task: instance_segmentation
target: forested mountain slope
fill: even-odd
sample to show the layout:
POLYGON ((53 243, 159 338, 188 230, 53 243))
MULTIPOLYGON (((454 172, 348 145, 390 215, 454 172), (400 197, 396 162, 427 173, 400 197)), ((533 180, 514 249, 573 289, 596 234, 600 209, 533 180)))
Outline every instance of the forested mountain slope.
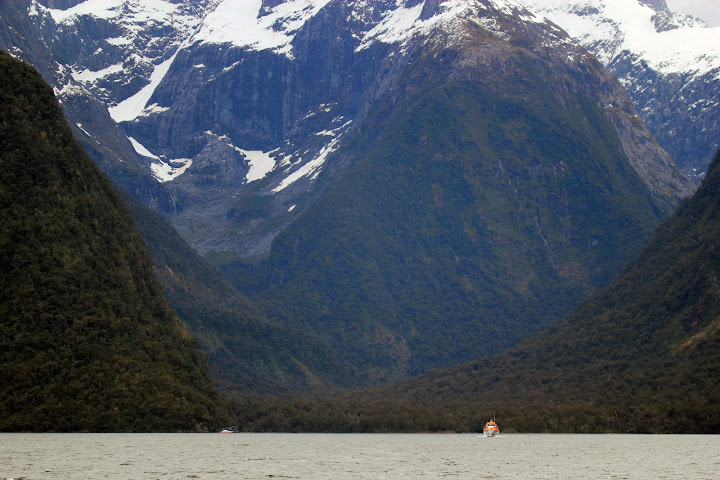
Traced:
MULTIPOLYGON (((652 152, 626 149, 629 137, 637 138, 644 129, 624 91, 588 52, 567 42, 563 32, 501 2, 473 2, 470 7, 425 28, 398 41, 401 53, 394 57, 392 83, 335 153, 342 165, 322 172, 316 180, 324 189, 273 242, 268 257, 254 263, 239 262, 224 265, 225 272, 274 319, 313 332, 329 341, 358 371, 358 384, 369 379, 381 382, 497 353, 564 316, 595 289, 605 286, 652 235, 652 230, 669 211, 676 191, 651 188, 640 172, 649 169, 662 176, 656 162, 666 157, 652 152)), ((650 149, 654 142, 648 137, 641 145, 650 149)), ((392 48, 375 42, 373 48, 392 48)))
POLYGON ((720 266, 720 151, 710 166, 706 177, 696 194, 659 228, 650 242, 609 287, 596 294, 560 322, 532 336, 501 355, 437 371, 390 385, 323 396, 267 401, 237 396, 236 407, 246 430, 345 431, 479 431, 487 419, 496 414, 502 432, 720 433, 720 286, 717 275, 720 266))
POLYGON ((396 391, 412 388, 415 400, 472 402, 488 391, 496 400, 487 402, 513 411, 516 416, 524 408, 534 412, 534 417, 518 419, 518 427, 552 429, 606 429, 631 431, 720 432, 720 391, 717 387, 720 376, 720 284, 716 273, 720 270, 720 151, 710 166, 705 179, 697 193, 657 230, 653 238, 640 254, 608 288, 595 295, 562 321, 500 356, 431 375, 396 391))
POLYGON ((558 25, 589 50, 620 80, 631 96, 641 117, 661 146, 669 152, 682 170, 699 182, 719 145, 717 132, 720 128, 720 27, 710 27, 701 20, 672 11, 665 0, 525 0, 526 4, 558 25))
MULTIPOLYGON (((266 386, 357 385, 388 381, 496 353, 562 317, 597 288, 605 286, 693 186, 647 131, 622 85, 567 34, 516 0, 395 0, 386 2, 285 0, 112 2, 31 0, 0 4, 7 29, 0 29, 0 39, 17 55, 44 66, 78 134, 91 144, 135 151, 129 158, 103 158, 121 169, 136 165, 145 180, 133 183, 109 173, 127 192, 163 214, 190 245, 211 260, 256 307, 222 289, 205 271, 174 260, 193 257, 150 246, 167 296, 216 360, 235 372, 215 370, 226 386, 235 374, 240 391, 268 373, 266 386), (81 117, 93 109, 74 109, 85 101, 106 106, 99 116, 81 117), (162 188, 147 190, 147 174, 152 174, 162 188), (280 380, 290 372, 303 373, 291 381, 280 380)), ((157 237, 180 245, 170 232, 157 237)), ((151 221, 145 236, 161 227, 151 221)))
POLYGON ((153 259, 155 270, 166 298, 208 355, 210 372, 216 385, 221 389, 270 393, 291 390, 323 389, 344 385, 352 371, 324 341, 306 331, 291 329, 271 320, 249 299, 235 289, 195 251, 190 247, 166 221, 131 197, 125 196, 153 259))
POLYGON ((122 197, 73 138, 51 89, 34 69, 0 51, 0 285, 0 431, 204 431, 225 420, 218 410, 219 399, 207 372, 207 361, 165 300, 152 268, 152 261, 122 197))

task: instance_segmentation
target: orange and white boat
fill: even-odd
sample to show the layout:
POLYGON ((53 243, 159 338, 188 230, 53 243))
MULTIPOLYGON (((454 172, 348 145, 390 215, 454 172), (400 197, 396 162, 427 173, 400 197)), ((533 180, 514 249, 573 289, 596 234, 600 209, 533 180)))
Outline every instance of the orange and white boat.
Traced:
POLYGON ((499 428, 494 418, 493 419, 487 422, 484 427, 483 432, 484 436, 489 437, 493 437, 497 435, 499 435, 499 428))

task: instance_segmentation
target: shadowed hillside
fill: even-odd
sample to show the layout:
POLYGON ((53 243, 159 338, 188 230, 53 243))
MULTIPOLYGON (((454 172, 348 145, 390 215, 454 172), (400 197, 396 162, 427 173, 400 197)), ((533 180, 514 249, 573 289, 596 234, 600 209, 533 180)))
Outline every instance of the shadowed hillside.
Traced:
POLYGON ((221 389, 267 393, 291 390, 305 390, 343 385, 350 374, 349 370, 327 344, 309 333, 283 327, 270 319, 246 297, 236 290, 196 252, 192 249, 168 223, 134 199, 125 196, 154 261, 156 274, 163 288, 163 293, 180 318, 207 353, 211 374, 216 385, 221 389), (315 376, 314 372, 324 372, 322 378, 315 376))
POLYGON ((152 268, 152 262, 123 199, 75 141, 50 88, 33 69, 0 51, 0 285, 0 431, 202 431, 225 419, 218 418, 218 397, 207 374, 206 361, 193 340, 164 299, 152 268))

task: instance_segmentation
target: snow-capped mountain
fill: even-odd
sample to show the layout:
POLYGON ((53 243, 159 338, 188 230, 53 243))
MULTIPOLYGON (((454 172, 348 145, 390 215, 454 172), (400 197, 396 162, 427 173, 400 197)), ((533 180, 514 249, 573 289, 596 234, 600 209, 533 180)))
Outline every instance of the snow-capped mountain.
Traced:
MULTIPOLYGON (((94 18, 94 14, 63 18, 61 13, 67 9, 78 12, 82 10, 82 2, 75 0, 49 0, 45 2, 51 9, 33 1, 0 2, 0 47, 36 67, 46 81, 53 86, 76 137, 83 145, 86 151, 113 180, 116 184, 156 210, 169 214, 176 211, 172 197, 166 189, 152 177, 147 160, 136 152, 126 135, 109 115, 106 89, 110 87, 120 89, 124 83, 132 80, 129 75, 95 89, 86 88, 85 84, 100 83, 102 76, 117 70, 107 58, 113 46, 103 49, 92 45, 93 22, 78 21, 78 25, 72 25, 72 19, 94 18), (52 12, 67 24, 58 25, 52 17, 52 12), (79 36, 78 28, 85 33, 85 38, 79 36), (77 58, 85 58, 85 67, 77 58), (101 74, 91 74, 98 69, 101 74)), ((110 38, 117 37, 118 27, 101 11, 97 21, 106 23, 99 25, 99 31, 110 38)), ((125 52, 115 52, 115 58, 127 54, 132 63, 132 53, 129 49, 125 52)), ((105 4, 95 1, 93 11, 105 4)))
POLYGON ((657 140, 674 158, 687 175, 701 177, 714 153, 720 146, 720 32, 720 27, 710 28, 702 20, 671 12, 663 0, 576 0, 572 1, 548 0, 525 0, 526 4, 561 27, 588 49, 610 70, 615 73, 631 95, 641 116, 657 140))
MULTIPOLYGON (((408 63, 409 52, 426 44, 466 42, 469 24, 498 40, 512 40, 514 30, 532 32, 547 51, 564 49, 573 63, 582 56, 562 32, 545 27, 543 17, 535 16, 517 0, 438 1, 398 0, 390 2, 365 1, 347 2, 331 1, 207 0, 198 2, 118 0, 95 0, 60 2, 34 0, 27 5, 27 15, 64 74, 54 76, 55 90, 66 105, 88 96, 103 103, 126 137, 115 141, 127 145, 171 196, 174 225, 201 251, 229 250, 244 254, 266 254, 273 237, 305 206, 311 203, 319 174, 327 168, 328 158, 335 156, 350 132, 357 128, 375 100, 385 93, 408 63)), ((645 166, 648 151, 628 154, 645 177, 660 175, 671 179, 671 161, 660 154, 662 168, 645 166)), ((73 122, 87 135, 96 139, 95 122, 85 119, 73 122)), ((662 192, 666 180, 647 180, 662 192)), ((624 107, 624 121, 635 113, 624 107)), ((637 148, 626 141, 628 153, 637 148)))
MULTIPOLYGON (((172 199, 169 220, 196 249, 217 261, 240 290, 259 299, 272 321, 319 338, 357 375, 348 384, 382 381, 496 352, 560 317, 592 291, 606 284, 692 186, 649 134, 622 85, 596 59, 558 27, 527 9, 519 0, 327 0, 105 1, 33 2, 0 2, 1 41, 12 53, 43 65, 78 133, 101 147, 109 139, 129 149, 147 177, 172 199), (81 101, 104 106, 86 119, 81 101)), ((118 158, 117 165, 130 164, 130 156, 118 158)))

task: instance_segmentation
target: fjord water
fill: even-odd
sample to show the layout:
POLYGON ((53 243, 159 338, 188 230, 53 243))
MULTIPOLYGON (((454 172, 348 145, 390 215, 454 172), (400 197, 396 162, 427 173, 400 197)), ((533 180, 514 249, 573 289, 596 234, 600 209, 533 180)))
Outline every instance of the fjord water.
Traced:
POLYGON ((476 479, 716 479, 720 468, 720 436, 664 435, 571 435, 513 434, 490 438, 469 434, 240 434, 0 434, 0 479, 193 479, 259 479, 278 478, 311 479, 433 479, 442 478, 476 479))

